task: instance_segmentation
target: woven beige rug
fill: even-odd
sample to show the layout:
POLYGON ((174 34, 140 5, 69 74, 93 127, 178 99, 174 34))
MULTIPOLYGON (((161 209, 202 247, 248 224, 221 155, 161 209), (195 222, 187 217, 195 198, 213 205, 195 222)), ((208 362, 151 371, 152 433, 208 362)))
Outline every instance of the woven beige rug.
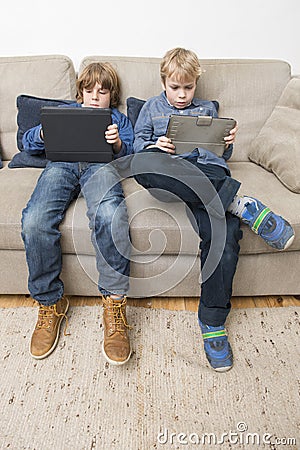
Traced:
POLYGON ((28 349, 31 333, 36 320, 37 309, 32 308, 0 309, 2 327, 0 350, 1 371, 0 396, 1 413, 0 426, 0 448, 14 450, 86 450, 99 449, 112 450, 185 449, 300 449, 299 424, 300 420, 299 403, 299 308, 294 307, 267 309, 236 309, 232 311, 227 326, 235 357, 235 366, 229 373, 216 373, 209 368, 204 355, 195 313, 128 307, 128 321, 135 327, 131 333, 134 352, 129 364, 121 367, 112 367, 105 362, 101 353, 102 330, 99 326, 102 314, 100 307, 72 307, 70 314, 69 337, 62 336, 55 352, 46 360, 36 361, 29 356, 28 349))

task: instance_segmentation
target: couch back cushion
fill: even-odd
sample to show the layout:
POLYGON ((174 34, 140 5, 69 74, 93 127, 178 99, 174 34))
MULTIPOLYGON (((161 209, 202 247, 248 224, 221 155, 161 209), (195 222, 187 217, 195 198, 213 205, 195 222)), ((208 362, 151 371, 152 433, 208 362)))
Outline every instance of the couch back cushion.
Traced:
MULTIPOLYGON (((257 135, 274 108, 284 88, 291 77, 290 65, 286 62, 277 60, 220 59, 220 60, 204 59, 200 61, 202 67, 205 71, 200 78, 196 92, 196 96, 206 100, 216 100, 220 103, 219 113, 220 117, 233 117, 239 122, 239 131, 237 138, 232 161, 247 161, 251 142, 257 135)), ((121 111, 126 112, 126 98, 131 97, 146 99, 160 93, 162 89, 160 81, 159 68, 160 58, 126 57, 88 56, 83 59, 80 65, 79 72, 90 63, 96 61, 108 61, 112 63, 118 72, 122 85, 121 111)))
POLYGON ((0 57, 0 141, 2 159, 9 161, 18 150, 16 137, 17 129, 17 123, 16 118, 17 114, 16 99, 20 94, 24 94, 42 97, 58 99, 74 99, 76 92, 75 85, 76 77, 74 67, 72 62, 68 57, 61 55, 49 55, 45 56, 0 57))

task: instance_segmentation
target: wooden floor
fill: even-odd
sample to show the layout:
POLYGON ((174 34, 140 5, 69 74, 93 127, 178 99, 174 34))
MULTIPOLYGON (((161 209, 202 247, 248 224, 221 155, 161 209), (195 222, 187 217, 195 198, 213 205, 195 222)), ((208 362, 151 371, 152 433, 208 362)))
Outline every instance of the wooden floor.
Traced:
MULTIPOLYGON (((149 308, 161 308, 171 310, 180 310, 197 311, 198 307, 198 298, 194 297, 155 297, 151 298, 144 298, 134 299, 128 298, 128 305, 139 306, 149 308)), ((274 307, 300 306, 300 296, 261 296, 259 297, 232 297, 232 308, 274 307)), ((28 295, 0 295, 0 307, 3 308, 7 307, 36 306, 36 302, 28 295)), ((67 296, 69 297, 71 306, 89 306, 97 304, 101 305, 102 302, 100 297, 67 296)))

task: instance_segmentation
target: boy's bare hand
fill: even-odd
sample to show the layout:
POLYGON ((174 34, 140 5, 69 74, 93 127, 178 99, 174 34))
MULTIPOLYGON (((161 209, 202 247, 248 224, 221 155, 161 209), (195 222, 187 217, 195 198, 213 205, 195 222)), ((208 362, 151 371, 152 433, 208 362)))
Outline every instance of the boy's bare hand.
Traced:
POLYGON ((166 152, 173 154, 175 153, 175 147, 170 138, 168 138, 165 136, 161 136, 157 141, 155 146, 166 152))
POLYGON ((234 143, 237 131, 238 131, 238 126, 236 123, 236 125, 231 131, 230 129, 230 134, 224 138, 226 145, 226 147, 234 143))
POLYGON ((118 128, 116 124, 112 124, 108 126, 107 129, 105 133, 105 137, 106 139, 109 144, 114 144, 118 142, 119 136, 118 128))
POLYGON ((108 126, 106 131, 105 134, 106 142, 113 145, 113 150, 117 152, 119 152, 121 148, 122 144, 122 142, 119 136, 118 127, 116 124, 112 124, 108 126))

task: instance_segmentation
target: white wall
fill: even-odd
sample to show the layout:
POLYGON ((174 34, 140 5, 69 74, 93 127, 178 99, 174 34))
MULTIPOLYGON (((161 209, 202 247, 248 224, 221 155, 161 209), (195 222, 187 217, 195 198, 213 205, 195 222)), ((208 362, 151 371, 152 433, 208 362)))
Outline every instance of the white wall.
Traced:
POLYGON ((0 44, 0 56, 6 56, 61 53, 71 57, 77 70, 82 57, 90 55, 156 56, 161 57, 167 49, 177 46, 181 46, 195 50, 200 58, 274 58, 283 59, 291 63, 293 74, 300 74, 300 0, 294 0, 196 0, 78 0, 3 0, 1 7, 0 44))

